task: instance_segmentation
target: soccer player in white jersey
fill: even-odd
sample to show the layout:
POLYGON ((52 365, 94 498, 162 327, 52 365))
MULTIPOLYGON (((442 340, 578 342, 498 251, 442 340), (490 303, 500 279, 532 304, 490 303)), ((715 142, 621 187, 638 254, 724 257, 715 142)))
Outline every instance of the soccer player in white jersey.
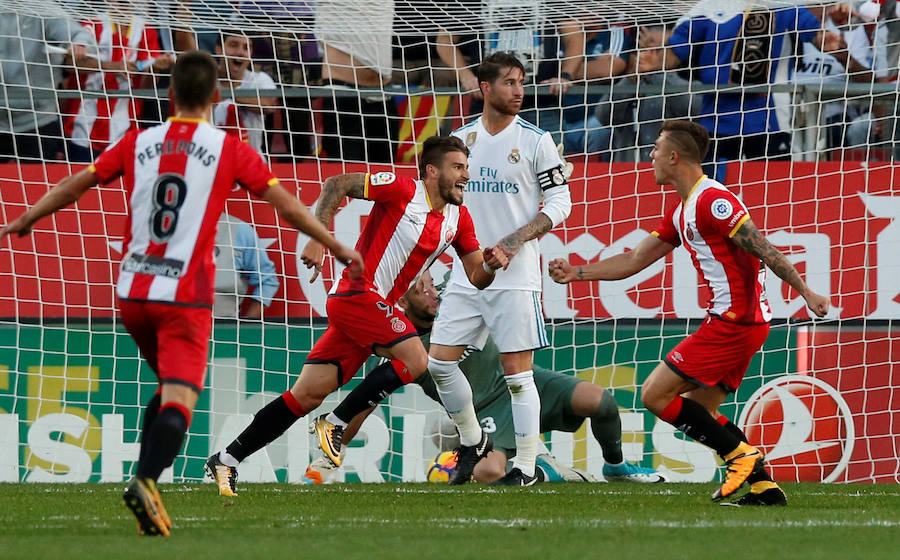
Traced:
POLYGON ((213 281, 215 277, 214 244, 218 219, 235 183, 271 203, 285 221, 328 246, 344 262, 353 262, 356 277, 361 271, 362 259, 358 252, 341 245, 295 196, 285 190, 253 148, 207 123, 216 94, 216 65, 209 54, 195 50, 179 57, 172 74, 173 94, 178 116, 144 131, 130 131, 87 168, 61 181, 21 216, 0 230, 0 242, 7 234, 27 235, 37 220, 78 200, 90 187, 123 178, 129 213, 123 243, 125 249, 115 290, 122 320, 160 384, 145 410, 136 477, 127 484, 123 500, 136 517, 141 535, 170 535, 171 521, 162 503, 156 481, 180 450, 193 410, 204 383, 212 321, 213 281))
POLYGON ((479 239, 504 251, 510 260, 509 268, 498 272, 496 281, 480 293, 469 282, 456 258, 432 336, 428 366, 443 404, 460 431, 459 467, 449 483, 462 484, 470 480, 475 464, 492 449, 492 443, 479 424, 473 407, 471 387, 457 364, 467 347, 482 348, 490 333, 499 347, 505 378, 511 395, 517 454, 511 470, 495 484, 525 486, 536 483, 534 471, 539 439, 540 400, 533 378, 533 351, 548 345, 541 306, 541 269, 538 237, 566 220, 572 207, 562 160, 550 135, 517 116, 524 96, 525 71, 520 61, 508 53, 496 53, 484 59, 477 71, 484 102, 484 113, 480 118, 452 133, 469 147, 471 176, 466 188, 466 201, 479 239))
POLYGON ((631 251, 576 268, 561 258, 549 263, 551 277, 558 282, 624 279, 637 273, 683 244, 711 291, 707 318, 697 331, 673 348, 642 385, 641 400, 648 410, 697 441, 715 450, 727 464, 724 481, 712 496, 717 501, 735 493, 747 481, 751 490, 732 505, 786 505, 786 496, 765 471, 763 453, 750 445, 742 431, 717 410, 728 394, 736 391, 752 358, 766 340, 772 315, 765 294, 765 265, 800 294, 815 315, 822 318, 830 309, 830 300, 810 290, 793 265, 758 231, 742 201, 719 183, 704 176, 700 164, 709 147, 708 130, 696 123, 682 120, 665 122, 651 154, 656 183, 672 185, 682 200, 668 210, 659 228, 631 251))
MULTIPOLYGON (((481 289, 495 281, 494 271, 509 264, 505 254, 490 247, 480 250, 468 209, 461 205, 468 172, 468 148, 457 137, 435 136, 425 141, 419 163, 420 181, 390 173, 349 173, 327 178, 315 210, 321 223, 327 225, 347 196, 376 202, 356 246, 363 255, 366 272, 354 279, 346 272, 333 284, 326 307, 330 324, 324 334, 315 342, 293 387, 261 409, 250 424, 226 449, 208 458, 206 472, 216 481, 221 495, 234 496, 239 463, 280 436, 301 417, 318 407, 326 396, 348 382, 373 353, 390 359, 369 372, 332 413, 320 415, 313 423, 322 449, 335 466, 341 466, 342 431, 355 416, 426 371, 428 356, 413 324, 394 304, 446 249, 453 246, 471 283, 481 289)), ((308 266, 320 267, 324 257, 322 244, 312 239, 300 255, 308 266)))

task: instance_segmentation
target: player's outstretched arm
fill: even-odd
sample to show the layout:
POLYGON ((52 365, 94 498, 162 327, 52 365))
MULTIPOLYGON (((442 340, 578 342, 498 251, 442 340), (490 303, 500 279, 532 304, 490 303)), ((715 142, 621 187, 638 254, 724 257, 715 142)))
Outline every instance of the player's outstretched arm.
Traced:
POLYGON ((33 224, 39 219, 75 202, 88 190, 97 184, 97 178, 89 167, 75 174, 65 178, 52 188, 32 207, 12 222, 0 229, 0 242, 8 235, 15 234, 21 237, 30 234, 33 224))
POLYGON ((316 209, 316 217, 326 228, 330 227, 333 217, 346 197, 361 199, 365 198, 366 173, 347 173, 327 178, 322 187, 316 209))
POLYGON ((500 268, 506 269, 508 265, 509 261, 504 252, 492 247, 488 247, 480 251, 473 251, 461 257, 461 261, 465 270, 467 276, 472 285, 479 289, 483 289, 490 285, 493 281, 495 276, 495 271, 500 268))
POLYGON ((521 248, 524 243, 552 230, 553 224, 550 218, 542 212, 539 212, 532 221, 500 240, 497 244, 497 248, 501 250, 510 258, 514 257, 521 248))
MULTIPOLYGON (((300 231, 309 235, 312 239, 330 249, 338 260, 343 263, 352 266, 351 271, 354 276, 361 274, 363 267, 363 261, 361 255, 356 251, 345 246, 334 238, 325 225, 320 222, 299 199, 289 193, 279 183, 269 187, 263 197, 274 206, 280 217, 300 231)), ((308 266, 315 266, 304 260, 304 264, 308 266)))
POLYGON ((552 279, 558 283, 565 284, 575 281, 590 280, 618 280, 629 277, 644 269, 673 250, 674 246, 651 234, 637 245, 634 250, 607 258, 597 262, 578 266, 574 266, 564 259, 555 259, 549 263, 549 273, 552 279))
MULTIPOLYGON (((328 229, 334 216, 346 196, 354 198, 365 198, 365 189, 366 173, 349 173, 330 177, 324 182, 317 203, 315 216, 324 228, 328 229)), ((301 260, 307 268, 316 268, 309 282, 315 281, 324 263, 324 246, 315 239, 311 239, 301 253, 301 260)))
POLYGON ((780 278, 786 282, 798 292, 805 300, 809 309, 820 318, 826 315, 831 306, 830 299, 811 291, 796 269, 781 252, 770 243, 759 231, 750 218, 735 233, 732 239, 737 246, 760 259, 780 278))

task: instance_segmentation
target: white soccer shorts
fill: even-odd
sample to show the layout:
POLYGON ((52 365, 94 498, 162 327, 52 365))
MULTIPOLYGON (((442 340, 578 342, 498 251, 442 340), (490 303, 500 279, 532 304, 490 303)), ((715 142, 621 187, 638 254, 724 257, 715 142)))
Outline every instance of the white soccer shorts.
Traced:
POLYGON ((539 349, 549 345, 540 300, 540 292, 527 290, 486 290, 473 292, 455 284, 450 284, 444 292, 430 339, 431 344, 450 346, 470 346, 482 350, 490 334, 502 353, 508 353, 539 349))

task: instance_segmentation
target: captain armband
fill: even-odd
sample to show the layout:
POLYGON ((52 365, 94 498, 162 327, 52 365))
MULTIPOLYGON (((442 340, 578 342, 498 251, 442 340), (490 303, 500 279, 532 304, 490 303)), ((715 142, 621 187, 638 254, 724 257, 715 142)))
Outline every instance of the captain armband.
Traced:
POLYGON ((537 176, 541 190, 546 190, 555 187, 565 185, 567 181, 561 166, 557 166, 544 171, 538 172, 537 176))

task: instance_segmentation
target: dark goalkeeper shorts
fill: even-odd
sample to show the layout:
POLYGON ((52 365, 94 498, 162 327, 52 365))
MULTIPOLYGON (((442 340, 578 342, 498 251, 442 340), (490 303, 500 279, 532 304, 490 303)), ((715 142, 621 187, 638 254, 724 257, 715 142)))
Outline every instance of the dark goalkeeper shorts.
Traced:
MULTIPOLYGON (((540 427, 541 433, 553 431, 573 432, 580 428, 584 421, 584 417, 576 416, 571 407, 572 398, 576 385, 584 381, 574 376, 536 369, 534 373, 534 379, 541 402, 540 427)), ((515 456, 516 448, 510 396, 508 392, 503 392, 496 400, 477 411, 477 415, 482 427, 492 438, 496 450, 503 452, 509 457, 515 456)))

